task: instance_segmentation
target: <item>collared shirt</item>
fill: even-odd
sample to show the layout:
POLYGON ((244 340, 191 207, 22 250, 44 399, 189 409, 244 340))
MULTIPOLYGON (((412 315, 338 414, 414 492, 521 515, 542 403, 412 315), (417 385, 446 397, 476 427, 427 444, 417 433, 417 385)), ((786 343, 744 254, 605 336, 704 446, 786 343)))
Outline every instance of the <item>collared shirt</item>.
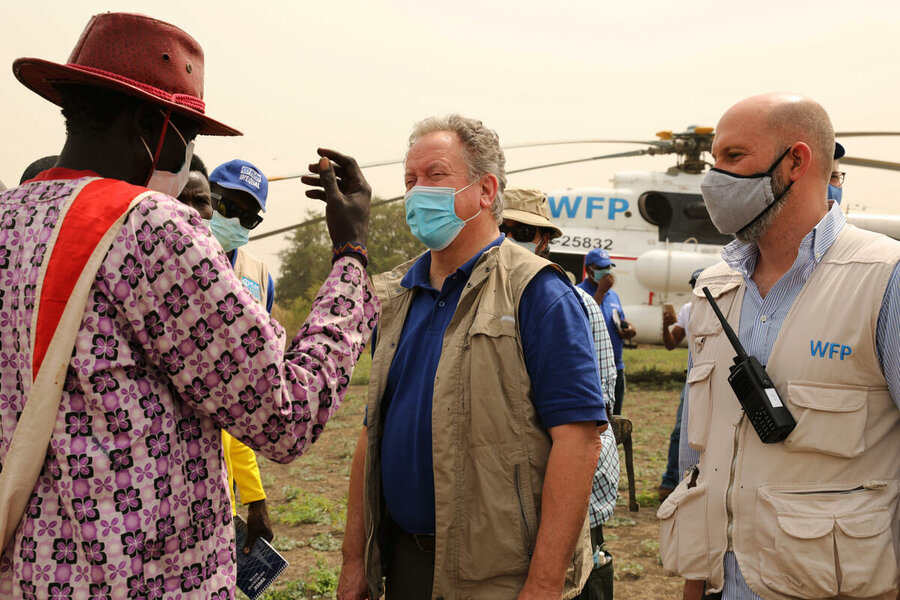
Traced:
POLYGON ((589 519, 591 528, 595 528, 604 523, 610 518, 614 511, 617 499, 620 470, 619 458, 616 441, 610 426, 601 435, 602 444, 600 456, 595 474, 593 479, 589 505, 589 519))
MULTIPOLYGON (((618 370, 624 370, 623 354, 624 340, 618 332, 618 324, 626 320, 625 313, 618 295, 613 289, 609 289, 606 293, 600 307, 607 326, 608 336, 612 344, 615 363, 618 370)), ((576 286, 593 297, 593 295, 596 291, 597 285, 586 277, 583 281, 576 286)))
MULTIPOLYGON (((824 217, 801 241, 797 257, 791 268, 780 278, 764 298, 760 294, 758 288, 752 278, 759 252, 757 245, 733 241, 725 247, 721 256, 729 266, 742 274, 746 285, 741 311, 738 335, 748 354, 757 358, 762 365, 766 365, 778 334, 793 303, 816 267, 846 225, 846 219, 836 202, 824 217)), ((878 317, 876 332, 876 349, 891 397, 900 410, 900 263, 895 268, 889 281, 878 317)), ((725 586, 723 592, 723 600, 762 600, 746 586, 733 552, 727 552, 725 559, 725 586)), ((699 453, 687 446, 687 431, 689 416, 689 398, 686 390, 682 426, 682 436, 680 465, 682 473, 691 465, 699 463, 699 453)))
MULTIPOLYGON (((58 419, 43 469, 12 544, 0 561, 0 598, 69 597, 74 591, 93 598, 131 596, 161 598, 234 598, 235 540, 222 457, 220 427, 272 459, 285 463, 307 449, 342 402, 352 368, 377 318, 378 303, 358 262, 345 258, 336 262, 303 329, 285 352, 284 331, 243 287, 195 211, 160 193, 143 199, 127 217, 94 279, 64 384, 58 419)), ((31 377, 30 325, 36 297, 25 292, 37 282, 40 265, 50 259, 44 243, 59 224, 60 209, 79 186, 84 173, 57 169, 49 173, 56 180, 38 180, 0 194, 0 459, 2 465, 26 398, 22 382, 31 377)))
MULTIPOLYGON (((401 285, 412 290, 414 294, 388 375, 384 397, 386 415, 381 449, 383 490, 388 511, 401 528, 410 533, 433 533, 435 503, 432 452, 432 401, 435 377, 444 336, 472 270, 484 251, 503 242, 502 235, 446 278, 440 291, 430 286, 431 253, 425 253, 404 276, 401 285)), ((606 416, 593 345, 588 343, 590 333, 585 311, 569 283, 554 269, 543 269, 527 286, 520 301, 519 326, 526 367, 532 383, 532 400, 544 428, 582 421, 606 421, 606 416)))
POLYGON ((599 358, 599 367, 606 403, 609 408, 614 404, 616 379, 616 365, 609 333, 601 309, 592 296, 576 285, 575 290, 578 294, 587 312, 596 354, 599 358))
MULTIPOLYGON (((590 528, 594 528, 605 522, 612 514, 616 504, 620 471, 619 458, 615 438, 610 427, 601 434, 602 444, 601 452, 593 479, 589 505, 590 528)), ((596 352, 599 359, 599 367, 607 409, 611 411, 614 401, 617 372, 608 331, 601 311, 593 297, 576 285, 575 289, 587 311, 596 352)))

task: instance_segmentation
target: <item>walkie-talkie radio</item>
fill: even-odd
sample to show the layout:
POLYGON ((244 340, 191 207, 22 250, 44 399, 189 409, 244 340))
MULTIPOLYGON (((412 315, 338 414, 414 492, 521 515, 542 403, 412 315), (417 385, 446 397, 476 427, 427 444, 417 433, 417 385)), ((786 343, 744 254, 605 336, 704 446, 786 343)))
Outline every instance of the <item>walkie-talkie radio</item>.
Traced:
POLYGON ((727 337, 737 354, 731 367, 728 381, 750 421, 763 443, 774 443, 782 441, 789 435, 796 425, 794 418, 782 402, 771 379, 755 357, 748 356, 737 337, 718 307, 706 286, 702 290, 722 325, 727 337))

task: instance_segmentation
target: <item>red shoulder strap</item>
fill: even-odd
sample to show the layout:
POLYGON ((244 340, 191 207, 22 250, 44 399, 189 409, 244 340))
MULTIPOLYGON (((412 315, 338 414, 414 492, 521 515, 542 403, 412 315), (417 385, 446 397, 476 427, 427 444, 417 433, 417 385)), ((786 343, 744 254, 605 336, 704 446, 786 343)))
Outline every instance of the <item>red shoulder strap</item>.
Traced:
POLYGON ((128 210, 131 203, 139 194, 147 192, 146 188, 135 186, 115 179, 99 179, 86 185, 72 202, 61 223, 57 239, 52 249, 43 282, 39 301, 32 372, 36 378, 73 288, 102 237, 128 210))

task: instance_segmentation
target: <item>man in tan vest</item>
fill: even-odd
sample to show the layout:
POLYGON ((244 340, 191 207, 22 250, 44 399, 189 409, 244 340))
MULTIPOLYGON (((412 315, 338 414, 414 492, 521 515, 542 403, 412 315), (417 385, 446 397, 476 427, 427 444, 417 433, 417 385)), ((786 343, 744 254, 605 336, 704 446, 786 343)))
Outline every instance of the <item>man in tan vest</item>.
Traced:
POLYGON ((898 598, 900 522, 897 513, 900 486, 900 243, 847 225, 840 207, 826 199, 835 145, 832 124, 823 108, 808 98, 786 94, 768 94, 747 99, 730 108, 719 121, 712 150, 716 164, 700 186, 711 217, 718 230, 738 237, 722 251, 724 262, 705 270, 696 284, 690 318, 691 360, 682 431, 694 452, 682 452, 682 464, 694 466, 659 509, 663 567, 686 578, 685 598, 720 597, 730 600, 847 599, 898 598), (734 351, 702 290, 707 287, 747 352, 763 364, 778 394, 769 396, 772 406, 784 405, 796 421, 796 426, 782 442, 762 443, 728 382, 734 351))
POLYGON ((592 567, 587 510, 592 478, 601 445, 597 426, 606 422, 603 396, 586 314, 566 276, 557 267, 500 235, 506 163, 496 135, 479 121, 452 115, 418 122, 412 134, 405 167, 407 221, 414 235, 432 251, 375 278, 376 290, 383 307, 371 370, 366 427, 360 436, 352 466, 339 598, 378 598, 385 588, 390 600, 573 598, 582 587, 592 567))

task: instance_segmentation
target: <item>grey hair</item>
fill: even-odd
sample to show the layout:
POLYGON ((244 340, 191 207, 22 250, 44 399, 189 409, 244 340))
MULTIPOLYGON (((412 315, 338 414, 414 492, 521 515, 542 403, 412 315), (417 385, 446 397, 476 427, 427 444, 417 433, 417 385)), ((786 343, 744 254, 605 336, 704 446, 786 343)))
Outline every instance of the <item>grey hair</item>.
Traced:
POLYGON ((458 114, 452 114, 442 117, 430 117, 415 124, 409 139, 409 149, 420 139, 429 134, 442 131, 455 133, 461 142, 470 181, 475 181, 487 174, 493 174, 498 180, 498 190, 491 207, 491 211, 498 225, 502 222, 503 204, 503 193, 507 182, 505 170, 505 156, 499 142, 499 137, 495 131, 488 128, 480 121, 464 117, 458 114))

